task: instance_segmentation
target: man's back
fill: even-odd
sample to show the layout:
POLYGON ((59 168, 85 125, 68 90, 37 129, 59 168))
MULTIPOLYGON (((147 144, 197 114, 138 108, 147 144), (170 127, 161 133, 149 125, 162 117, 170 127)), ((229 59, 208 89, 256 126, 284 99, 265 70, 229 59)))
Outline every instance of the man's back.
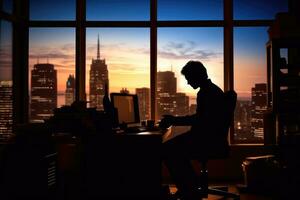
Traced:
POLYGON ((225 110, 224 95, 223 91, 217 86, 210 81, 208 86, 200 90, 197 95, 197 107, 196 114, 197 118, 192 125, 191 132, 197 141, 197 143, 201 143, 201 145, 210 146, 214 146, 224 142, 224 139, 220 133, 223 129, 224 125, 224 114, 225 110))

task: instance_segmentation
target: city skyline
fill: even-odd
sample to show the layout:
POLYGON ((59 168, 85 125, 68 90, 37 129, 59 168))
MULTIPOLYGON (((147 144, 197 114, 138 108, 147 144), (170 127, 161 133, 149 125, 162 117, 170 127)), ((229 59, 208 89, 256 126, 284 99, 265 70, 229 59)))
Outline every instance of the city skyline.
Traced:
MULTIPOLYGON (((235 112, 235 140, 242 142, 259 142, 263 141, 264 133, 263 115, 267 108, 267 83, 256 83, 251 89, 251 100, 238 100, 235 112)), ((157 105, 157 115, 158 119, 165 114, 180 115, 193 114, 193 109, 195 111, 194 102, 190 102, 190 98, 184 93, 177 92, 177 78, 174 72, 170 71, 166 71, 162 72, 158 72, 157 105)), ((150 118, 150 88, 142 87, 144 88, 136 88, 134 94, 137 94, 139 99, 139 106, 141 121, 146 120, 150 118)), ((75 78, 70 74, 66 84, 66 92, 69 84, 74 86, 75 78)), ((102 104, 102 100, 100 97, 98 103, 97 101, 93 104, 90 104, 89 107, 96 107, 101 110, 102 105, 97 105, 97 103, 102 104)), ((133 93, 128 91, 126 87, 122 87, 119 92, 122 93, 133 93)), ((97 55, 97 63, 99 63, 100 52, 97 55)), ((65 102, 67 102, 67 91, 65 96, 65 102)), ((68 94, 74 96, 74 90, 72 90, 73 94, 68 94)), ((63 106, 58 103, 58 107, 63 106)), ((101 92, 99 89, 97 93, 101 92)), ((101 68, 101 65, 97 66, 101 68)), ((62 104, 67 105, 69 104, 62 104)))
MULTIPOLYGON (((123 28, 121 33, 111 32, 110 29, 88 29, 87 36, 86 80, 90 79, 89 78, 90 64, 97 51, 94 41, 99 33, 101 40, 100 48, 103 50, 102 56, 105 57, 109 66, 111 83, 110 87, 111 91, 117 92, 125 83, 129 91, 133 92, 137 84, 141 87, 150 87, 149 47, 144 48, 147 42, 143 41, 142 35, 148 33, 148 31, 136 29, 143 32, 134 32, 135 30, 123 28), (134 43, 128 41, 126 37, 114 43, 109 37, 117 37, 123 34, 137 38, 142 37, 134 43), (140 78, 138 82, 135 81, 137 74, 140 78), (93 37, 92 42, 89 42, 91 37, 93 37), (136 44, 140 41, 141 45, 136 44)), ((187 86, 183 76, 180 74, 180 70, 185 63, 190 59, 197 58, 198 53, 200 59, 208 69, 209 76, 219 87, 223 88, 223 52, 216 52, 208 48, 215 48, 222 49, 223 47, 221 36, 223 32, 218 28, 208 28, 207 30, 195 29, 196 33, 208 34, 215 38, 220 38, 218 42, 212 42, 208 41, 200 46, 207 46, 206 50, 197 49, 196 45, 202 41, 163 42, 158 38, 159 45, 158 60, 158 71, 174 71, 179 80, 178 90, 191 96, 195 96, 196 92, 191 88, 187 86), (186 55, 182 54, 184 51, 186 55)), ((236 80, 235 89, 239 95, 239 97, 250 98, 251 94, 251 88, 254 82, 266 82, 266 67, 264 51, 265 43, 268 39, 266 28, 240 28, 236 31, 237 39, 236 44, 235 69, 236 80), (261 39, 257 39, 256 44, 252 44, 256 34, 265 36, 261 39), (245 37, 240 36, 246 32, 251 33, 245 42, 245 37), (244 45, 252 47, 249 49, 243 48, 244 45), (253 48, 258 48, 258 51, 251 52, 253 48)), ((37 60, 42 61, 48 60, 58 66, 58 93, 63 93, 65 81, 69 74, 75 74, 75 55, 69 52, 75 52, 75 45, 68 42, 60 47, 60 52, 55 53, 55 46, 48 49, 43 48, 46 44, 42 45, 38 41, 31 43, 29 64, 32 66, 37 63, 37 60)), ((45 37, 51 44, 57 38, 52 35, 56 29, 44 29, 42 32, 47 35, 45 37)), ((162 39, 169 37, 168 30, 161 30, 162 39)), ((89 81, 86 81, 86 92, 89 95, 89 81)), ((185 33, 186 32, 193 32, 192 30, 184 29, 177 30, 185 33)), ((170 38, 170 40, 179 41, 175 38, 170 38)), ((74 32, 68 29, 69 34, 74 32)), ((33 38, 37 33, 33 32, 33 38)), ((61 30, 61 34, 66 34, 61 30)))

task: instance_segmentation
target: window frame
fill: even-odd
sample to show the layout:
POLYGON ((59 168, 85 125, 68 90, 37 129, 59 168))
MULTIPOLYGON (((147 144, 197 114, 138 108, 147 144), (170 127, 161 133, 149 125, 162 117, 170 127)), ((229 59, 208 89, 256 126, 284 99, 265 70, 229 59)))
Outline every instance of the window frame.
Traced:
MULTIPOLYGON (((51 28, 60 27, 70 27, 75 28, 76 36, 75 64, 76 68, 76 100, 85 100, 85 86, 86 82, 85 78, 86 56, 86 28, 100 27, 113 28, 120 28, 124 27, 129 28, 150 28, 150 84, 151 106, 151 118, 155 120, 156 108, 156 96, 157 82, 156 78, 157 68, 157 29, 164 27, 178 28, 179 27, 223 27, 223 40, 224 64, 223 68, 224 72, 224 91, 226 91, 234 89, 234 66, 233 59, 234 55, 233 50, 233 29, 236 27, 251 27, 270 26, 274 20, 233 20, 233 0, 224 0, 223 5, 224 13, 223 11, 224 18, 221 20, 181 20, 163 21, 157 19, 157 0, 150 0, 150 21, 86 21, 86 0, 76 0, 76 16, 75 20, 61 21, 49 21, 29 20, 29 0, 14 0, 15 4, 13 13, 23 13, 24 18, 19 15, 19 20, 15 20, 19 26, 23 27, 22 31, 25 41, 21 45, 13 45, 23 50, 23 56, 14 51, 13 57, 22 59, 13 66, 22 66, 22 68, 18 69, 18 73, 24 73, 21 80, 19 81, 18 86, 21 86, 21 81, 27 83, 22 85, 23 91, 28 91, 28 32, 29 28, 40 27, 38 28, 47 27, 51 28), (16 53, 20 55, 15 56, 16 53)), ((21 111, 23 116, 18 116, 16 122, 20 122, 28 121, 28 97, 27 93, 22 92, 17 95, 23 98, 16 98, 17 103, 14 107, 17 111, 21 111), (23 103, 21 99, 25 100, 23 103)), ((241 145, 233 142, 234 129, 232 124, 230 131, 230 137, 231 145, 241 145)), ((15 16, 9 16, 1 11, 1 19, 9 18, 14 22, 15 16)), ((14 37, 14 43, 18 40, 14 37)), ((20 77, 15 74, 14 72, 14 77, 20 77)), ((19 89, 14 92, 21 92, 19 89)))
POLYGON ((15 94, 18 94, 19 90, 18 86, 18 78, 16 77, 18 73, 15 66, 16 65, 15 56, 17 54, 16 41, 15 37, 16 32, 16 28, 18 21, 18 15, 17 15, 19 10, 17 6, 16 5, 16 1, 18 0, 14 0, 12 3, 12 12, 10 13, 3 11, 2 3, 0 6, 1 6, 0 13, 0 19, 1 21, 5 21, 11 24, 12 32, 12 37, 11 35, 12 41, 11 40, 12 46, 12 81, 13 85, 12 92, 12 104, 13 104, 12 108, 13 112, 12 114, 13 128, 12 126, 13 132, 14 132, 17 119, 19 119, 21 115, 16 112, 16 111, 19 107, 17 99, 19 97, 15 94))

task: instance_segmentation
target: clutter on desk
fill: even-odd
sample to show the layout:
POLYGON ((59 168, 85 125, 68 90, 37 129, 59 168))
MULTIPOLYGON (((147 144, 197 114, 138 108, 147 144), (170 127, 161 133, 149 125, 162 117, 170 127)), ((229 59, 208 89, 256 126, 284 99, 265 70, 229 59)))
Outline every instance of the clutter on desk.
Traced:
POLYGON ((76 136, 81 136, 84 134, 102 134, 100 133, 107 134, 111 133, 112 127, 112 121, 111 116, 107 113, 103 111, 99 111, 94 108, 87 108, 85 101, 76 101, 70 106, 63 106, 54 110, 54 115, 45 121, 51 128, 55 132, 68 132, 76 136))

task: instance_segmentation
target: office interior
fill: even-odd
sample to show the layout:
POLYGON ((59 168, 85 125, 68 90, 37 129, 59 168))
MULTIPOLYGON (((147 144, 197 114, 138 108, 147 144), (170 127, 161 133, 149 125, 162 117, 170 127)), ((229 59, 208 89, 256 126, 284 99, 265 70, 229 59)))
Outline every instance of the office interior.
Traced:
MULTIPOLYGON (((191 90, 179 71, 188 60, 201 60, 207 68, 209 76, 223 91, 235 90, 238 96, 233 120, 228 137, 230 145, 230 156, 225 159, 208 161, 208 184, 230 184, 243 200, 249 194, 252 199, 269 199, 287 199, 296 194, 300 184, 299 164, 300 102, 300 6, 298 0, 254 1, 237 0, 189 1, 153 0, 137 1, 133 0, 115 1, 70 0, 66 1, 52 0, 0 0, 0 139, 0 198, 19 197, 16 193, 23 197, 58 199, 77 199, 89 194, 100 199, 111 194, 112 198, 132 198, 136 194, 147 197, 160 185, 169 185, 175 190, 166 168, 160 161, 159 148, 161 137, 157 135, 118 138, 116 143, 108 139, 113 134, 110 116, 103 114, 104 83, 97 88, 95 66, 100 65, 106 70, 100 72, 108 85, 107 93, 115 92, 137 94, 139 98, 139 113, 142 124, 158 123, 163 114, 186 115, 194 112, 196 91, 191 90), (49 83, 47 93, 36 93, 45 82, 49 83), (53 75, 40 77, 42 67, 53 75)), ((193 161, 196 172, 201 173, 199 163, 193 161)))

